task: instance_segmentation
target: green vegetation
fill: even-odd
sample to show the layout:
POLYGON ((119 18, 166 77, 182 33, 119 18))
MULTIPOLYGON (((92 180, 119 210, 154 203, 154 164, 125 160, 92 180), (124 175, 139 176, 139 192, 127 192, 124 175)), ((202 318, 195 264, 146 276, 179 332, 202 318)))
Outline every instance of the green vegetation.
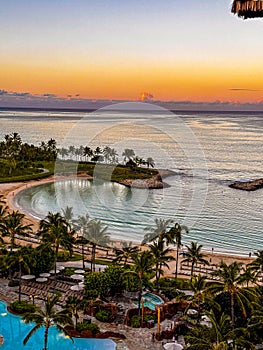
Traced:
POLYGON ((10 280, 8 283, 9 288, 10 287, 14 287, 19 286, 19 280, 13 279, 14 280, 10 280))
POLYGON ((86 331, 88 330, 91 331, 92 335, 94 335, 98 333, 99 331, 99 326, 93 323, 90 323, 84 320, 82 321, 84 322, 78 323, 76 330, 79 332, 86 331))
MULTIPOLYGON (((88 330, 93 334, 99 331, 98 327, 86 321, 78 322, 80 312, 96 315, 97 319, 103 322, 114 321, 114 311, 111 312, 102 304, 113 297, 118 301, 118 297, 126 292, 135 292, 133 296, 139 301, 139 307, 131 321, 132 327, 141 327, 142 317, 147 323, 148 315, 142 315, 141 300, 144 289, 161 293, 170 300, 176 298, 175 304, 184 314, 180 316, 180 328, 176 330, 177 334, 186 333, 187 349, 207 350, 232 349, 241 350, 254 349, 263 342, 262 328, 263 318, 263 290, 262 281, 263 251, 258 251, 253 262, 244 267, 235 262, 230 264, 222 262, 207 276, 196 274, 198 265, 209 264, 202 251, 202 246, 195 241, 189 244, 182 260, 188 263, 191 274, 190 279, 163 278, 164 268, 169 269, 169 262, 174 259, 178 260, 178 249, 181 245, 181 238, 183 227, 171 220, 156 219, 154 226, 146 228, 143 250, 128 243, 117 249, 111 250, 116 254, 115 264, 109 264, 103 272, 94 272, 94 266, 98 247, 108 242, 110 238, 106 227, 98 220, 91 220, 87 215, 74 220, 71 208, 67 208, 63 211, 64 215, 49 213, 45 219, 41 220, 39 228, 35 234, 30 226, 24 224, 24 216, 3 208, 0 196, 0 239, 2 246, 8 243, 9 247, 1 249, 0 262, 0 272, 12 280, 16 279, 19 283, 19 300, 11 305, 15 312, 26 312, 24 316, 25 322, 33 322, 35 326, 24 340, 25 344, 32 334, 42 325, 46 327, 44 349, 47 349, 48 330, 51 324, 61 329, 66 325, 79 331, 88 330), (43 311, 37 308, 27 311, 29 303, 19 302, 21 293, 21 274, 30 273, 38 275, 56 266, 60 254, 69 259, 73 256, 74 249, 79 249, 83 245, 83 249, 77 257, 85 262, 85 257, 88 253, 92 264, 92 270, 85 269, 84 291, 81 299, 80 293, 67 299, 64 307, 58 313, 55 306, 59 301, 59 295, 54 294, 46 299, 43 311), (17 245, 19 237, 35 235, 41 239, 36 247, 17 245), (168 244, 176 245, 176 256, 173 256, 168 244), (195 317, 190 317, 189 309, 195 309, 195 317), (210 326, 202 322, 204 316, 210 326)), ((172 317, 176 313, 172 302, 171 307, 166 316, 172 317)), ((73 269, 65 269, 62 275, 66 276, 74 273, 73 269)))
POLYGON ((44 337, 44 350, 48 350, 48 342, 49 328, 54 325, 58 330, 69 336, 73 342, 73 339, 69 335, 65 328, 66 325, 71 325, 73 324, 71 316, 65 308, 60 311, 56 311, 55 305, 59 300, 59 295, 55 295, 51 298, 49 295, 45 301, 45 305, 44 310, 36 307, 35 310, 24 314, 22 318, 25 323, 28 324, 33 322, 34 326, 24 339, 22 344, 26 345, 29 340, 34 333, 39 330, 42 326, 45 328, 44 337))
POLYGON ((99 310, 96 314, 96 319, 102 322, 108 322, 111 314, 109 311, 105 310, 99 310))
MULTIPOLYGON (((140 328, 141 326, 142 320, 142 316, 133 316, 131 320, 131 327, 136 328, 140 328)), ((156 322, 156 317, 152 315, 145 315, 143 319, 145 323, 146 322, 151 320, 155 320, 153 321, 156 322)))
POLYGON ((154 160, 150 157, 145 160, 135 155, 134 150, 126 149, 123 153, 125 164, 118 164, 118 154, 114 149, 107 146, 103 148, 98 147, 94 150, 87 146, 85 147, 81 146, 79 147, 71 146, 67 149, 64 148, 58 149, 55 139, 51 139, 47 142, 43 142, 38 146, 22 142, 21 137, 17 132, 9 135, 5 135, 4 141, 0 142, 0 182, 13 182, 35 180, 47 177, 51 175, 55 172, 67 175, 86 172, 89 175, 104 180, 119 182, 128 179, 147 179, 158 173, 156 170, 149 170, 149 167, 154 167, 154 160))
POLYGON ((36 306, 26 301, 16 301, 11 303, 10 303, 9 307, 10 311, 11 311, 16 314, 22 315, 26 313, 30 313, 35 311, 36 306))

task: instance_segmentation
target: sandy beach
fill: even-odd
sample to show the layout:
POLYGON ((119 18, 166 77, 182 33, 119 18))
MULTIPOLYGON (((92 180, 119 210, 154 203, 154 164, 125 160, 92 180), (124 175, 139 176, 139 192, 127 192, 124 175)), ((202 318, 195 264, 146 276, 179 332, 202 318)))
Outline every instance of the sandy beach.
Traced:
MULTIPOLYGON (((50 177, 43 179, 35 181, 24 182, 8 183, 4 183, 0 184, 0 194, 3 195, 3 199, 6 201, 6 205, 12 210, 19 210, 25 214, 25 224, 32 224, 33 229, 38 229, 39 220, 36 218, 16 207, 14 199, 15 195, 26 188, 60 180, 69 179, 69 177, 61 176, 50 176, 50 177)), ((245 264, 247 264, 253 261, 253 257, 246 256, 242 255, 243 256, 224 254, 214 251, 212 252, 205 252, 206 258, 210 263, 215 265, 223 261, 229 264, 235 261, 245 264)), ((170 276, 174 276, 175 266, 175 262, 170 262, 170 270, 165 270, 165 275, 170 276)), ((81 177, 85 178, 90 179, 90 177, 81 175, 81 177)), ((180 256, 179 264, 184 257, 180 256)), ((118 241, 113 241, 118 245, 121 243, 118 241)), ((202 244, 202 242, 199 243, 202 244)))

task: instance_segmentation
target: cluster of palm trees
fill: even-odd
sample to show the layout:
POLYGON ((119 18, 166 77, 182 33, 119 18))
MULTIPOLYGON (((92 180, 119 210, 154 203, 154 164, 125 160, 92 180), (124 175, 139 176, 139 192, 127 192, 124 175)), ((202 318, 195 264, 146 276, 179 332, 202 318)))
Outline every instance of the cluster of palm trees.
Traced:
POLYGON ((2 160, 2 169, 4 163, 8 169, 8 174, 11 175, 13 171, 17 168, 22 169, 28 162, 43 161, 53 161, 56 159, 58 150, 57 148, 56 141, 52 138, 46 142, 41 142, 40 146, 36 146, 32 144, 23 143, 21 137, 18 133, 14 133, 5 135, 4 140, 0 142, 0 160, 2 160))
MULTIPOLYGON (((189 296, 177 293, 188 301, 188 307, 194 307, 198 314, 197 322, 190 321, 187 317, 185 322, 192 323, 186 337, 188 344, 187 349, 205 350, 234 349, 254 349, 255 344, 262 341, 263 303, 263 289, 262 285, 263 263, 263 251, 257 251, 255 260, 244 268, 239 263, 235 262, 228 265, 224 262, 220 263, 212 273, 216 281, 207 280, 205 276, 195 275, 195 266, 199 263, 209 265, 206 257, 202 252, 202 246, 195 242, 190 242, 181 262, 188 262, 191 267, 191 277, 188 283, 188 287, 193 293, 189 296), (209 326, 203 325, 200 321, 203 314, 209 319, 209 326)), ((131 243, 124 243, 122 247, 112 249, 116 256, 114 263, 123 263, 122 279, 136 286, 139 293, 139 314, 141 310, 141 300, 144 287, 153 288, 160 293, 161 277, 164 273, 164 269, 169 269, 170 261, 175 261, 175 281, 177 281, 178 273, 179 252, 182 245, 182 235, 188 232, 188 228, 170 220, 155 219, 155 224, 145 229, 145 235, 141 246, 135 246, 131 243), (175 255, 171 248, 171 244, 176 247, 175 255)), ((72 255, 75 245, 81 246, 83 269, 85 266, 85 254, 87 246, 91 252, 91 272, 95 272, 96 249, 101 246, 109 246, 110 238, 107 227, 99 220, 90 219, 88 215, 80 216, 74 220, 72 208, 67 207, 61 213, 48 213, 45 219, 40 221, 39 230, 36 235, 40 240, 40 246, 49 247, 53 253, 53 263, 55 271, 59 250, 63 249, 72 255)), ((2 267, 10 270, 15 266, 18 270, 19 280, 23 271, 30 272, 31 264, 30 258, 26 254, 26 248, 15 250, 17 238, 32 234, 32 226, 23 224, 24 214, 9 211, 0 202, 0 237, 3 243, 7 236, 10 247, 7 260, 1 258, 2 267)), ((27 322, 33 321, 35 326, 24 342, 42 325, 46 326, 45 341, 45 350, 47 345, 48 328, 55 323, 62 330, 64 324, 73 324, 64 311, 56 318, 54 314, 54 307, 58 300, 54 297, 46 300, 45 311, 37 309, 35 313, 24 317, 27 322)), ((78 310, 77 301, 70 300, 67 307, 71 310, 77 324, 78 310)))
MULTIPOLYGON (((117 151, 113 148, 106 146, 103 148, 99 147, 99 146, 94 149, 88 146, 79 146, 79 147, 71 145, 67 148, 63 147, 59 150, 59 154, 62 159, 72 159, 80 161, 103 162, 107 164, 118 164, 118 155, 117 151)), ((144 165, 148 167, 154 167, 155 163, 152 157, 148 157, 146 160, 140 157, 136 156, 133 149, 125 149, 122 154, 123 159, 123 163, 130 165, 134 164, 134 166, 140 166, 144 165)))

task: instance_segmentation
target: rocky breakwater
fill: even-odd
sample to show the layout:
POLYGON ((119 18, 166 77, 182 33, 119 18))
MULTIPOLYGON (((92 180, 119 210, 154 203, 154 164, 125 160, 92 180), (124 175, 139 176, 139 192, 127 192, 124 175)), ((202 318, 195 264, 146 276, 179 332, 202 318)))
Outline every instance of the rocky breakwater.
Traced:
POLYGON ((263 188, 263 178, 260 179, 244 181, 237 181, 229 185, 230 188, 233 188, 246 191, 254 191, 263 188))
POLYGON ((163 183, 162 178, 160 174, 158 174, 151 177, 152 178, 144 179, 134 179, 136 180, 128 179, 124 180, 120 182, 119 183, 124 185, 128 187, 138 188, 145 189, 145 188, 150 189, 161 189, 169 185, 163 183))

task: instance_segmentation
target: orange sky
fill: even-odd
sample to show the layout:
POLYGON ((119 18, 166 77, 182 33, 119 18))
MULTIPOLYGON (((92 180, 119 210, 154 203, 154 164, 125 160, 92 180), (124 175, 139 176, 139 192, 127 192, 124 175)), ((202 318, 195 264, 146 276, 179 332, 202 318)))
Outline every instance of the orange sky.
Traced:
POLYGON ((34 2, 8 1, 4 0, 0 15, 2 30, 0 41, 0 90, 27 92, 34 94, 55 94, 62 97, 79 94, 81 98, 100 99, 115 99, 136 100, 142 92, 146 91, 153 95, 155 100, 174 101, 227 101, 256 102, 263 99, 263 70, 262 66, 263 48, 261 37, 261 21, 243 21, 230 14, 229 0, 214 1, 202 0, 202 7, 198 2, 190 0, 191 6, 184 6, 184 2, 180 0, 141 2, 134 0, 130 2, 122 2, 103 0, 99 2, 92 2, 81 0, 67 1, 62 8, 57 1, 34 2))
POLYGON ((232 65, 226 65, 216 68, 212 65, 179 63, 175 65, 150 65, 142 70, 135 65, 118 66, 118 64, 74 67, 63 66, 25 65, 7 63, 1 66, 0 77, 2 86, 9 91, 25 91, 35 94, 52 93, 62 96, 80 94, 82 98, 103 99, 136 99, 142 91, 149 91, 155 99, 166 100, 183 100, 202 101, 225 100, 238 100, 242 102, 256 102, 262 99, 261 83, 263 79, 263 71, 254 66, 244 72, 241 64, 233 69, 232 65), (247 90, 230 90, 235 89, 249 89, 247 90))

